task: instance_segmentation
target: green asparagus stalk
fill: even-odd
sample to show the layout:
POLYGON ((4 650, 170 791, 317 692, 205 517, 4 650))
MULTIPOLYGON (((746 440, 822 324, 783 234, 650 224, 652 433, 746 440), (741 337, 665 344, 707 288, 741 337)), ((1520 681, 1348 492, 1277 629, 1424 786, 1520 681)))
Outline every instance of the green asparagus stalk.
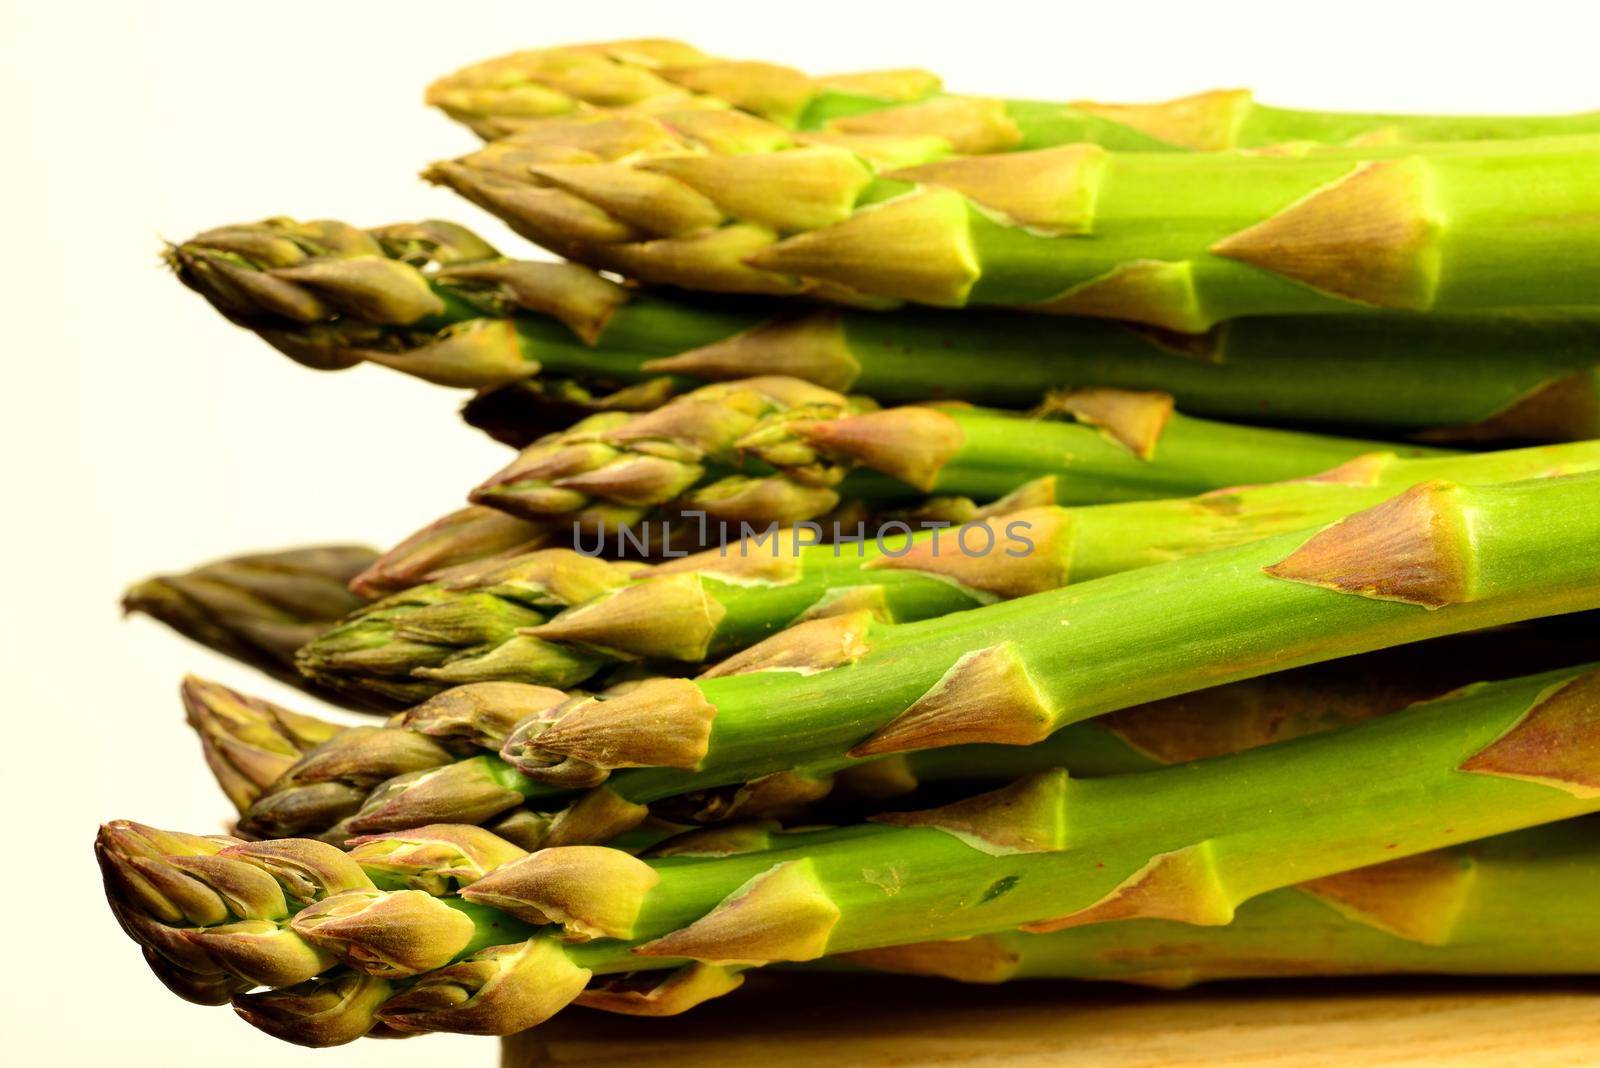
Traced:
POLYGON ((937 138, 947 151, 976 154, 1089 142, 1116 149, 1148 151, 1206 151, 1303 141, 1360 142, 1480 140, 1600 132, 1600 116, 1593 112, 1570 115, 1504 116, 1369 114, 1286 109, 1257 104, 1247 90, 1216 90, 1158 103, 1132 104, 1003 100, 944 93, 936 75, 916 69, 816 77, 772 63, 723 60, 673 40, 611 42, 518 52, 468 66, 433 83, 426 101, 489 140, 514 133, 544 118, 574 115, 593 108, 667 111, 726 106, 802 131, 839 135, 937 138))
POLYGON ((311 836, 339 845, 358 835, 401 831, 427 823, 485 823, 504 835, 508 818, 521 826, 515 841, 524 846, 610 842, 643 826, 650 815, 692 824, 777 818, 816 822, 818 809, 856 813, 862 804, 923 792, 956 793, 1058 767, 1082 777, 1116 774, 1233 752, 1381 715, 1476 681, 1495 680, 1568 666, 1594 656, 1593 621, 1582 616, 1479 631, 1302 667, 1157 700, 1068 725, 1034 745, 964 744, 864 760, 835 757, 734 785, 694 790, 645 806, 601 787, 576 797, 560 785, 534 780, 495 755, 522 722, 546 717, 568 699, 562 691, 513 683, 471 683, 447 691, 394 719, 387 728, 354 728, 340 732, 285 772, 242 816, 241 832, 268 838, 311 836))
MULTIPOLYGON (((331 545, 246 555, 216 561, 182 573, 159 575, 131 586, 123 595, 123 611, 142 613, 160 621, 191 640, 301 688, 311 687, 309 681, 294 669, 295 651, 363 604, 346 587, 352 578, 372 564, 377 554, 361 546, 331 545)), ((330 696, 326 690, 311 688, 319 696, 330 696)))
MULTIPOLYGON (((321 956, 399 987, 368 1015, 397 1030, 506 1034, 537 1024, 577 996, 592 975, 676 966, 739 967, 1012 930, 1046 933, 1113 921, 1166 920, 1201 925, 1227 924, 1240 904, 1268 891, 1600 809, 1591 741, 1600 717, 1600 673, 1591 666, 1485 685, 1342 730, 1168 769, 1083 782, 1049 771, 982 797, 934 810, 886 814, 876 825, 794 834, 757 852, 641 859, 601 847, 551 849, 490 864, 510 849, 481 844, 465 858, 454 829, 362 842, 368 856, 400 856, 385 876, 408 888, 356 887, 325 895, 290 916, 266 919, 307 946, 281 976, 328 973, 321 956), (459 897, 430 896, 460 886, 459 897)), ((127 883, 112 863, 107 883, 115 908, 139 915, 158 932, 129 931, 149 946, 183 928, 201 945, 237 914, 214 906, 206 914, 127 883)), ((247 995, 238 1003, 248 1019, 274 1008, 275 1034, 309 1039, 284 1021, 300 991, 247 995)), ((206 891, 225 865, 185 865, 206 891)), ((1435 911, 1408 917, 1439 931, 1435 911)), ((212 898, 180 882, 179 887, 210 905, 212 898)), ((304 849, 316 843, 291 840, 279 848, 304 849)))
MULTIPOLYGON (((1378 442, 1211 422, 1176 413, 1167 394, 1089 388, 1056 396, 1046 413, 1066 418, 1028 418, 994 410, 914 406, 853 414, 848 399, 787 378, 770 377, 704 387, 643 415, 596 419, 530 446, 473 491, 471 500, 529 520, 573 515, 581 528, 596 504, 636 510, 664 505, 720 523, 795 524, 835 508, 842 495, 874 501, 906 500, 922 493, 951 494, 993 501, 1036 479, 1051 478, 1057 504, 1082 504, 1174 497, 1244 483, 1303 477, 1386 447, 1378 442)), ((1404 456, 1444 456, 1443 452, 1410 445, 1404 456)))
POLYGON ((1076 927, 1045 935, 1007 932, 958 941, 906 945, 847 955, 844 960, 868 968, 986 983, 1026 978, 1072 978, 1121 981, 1171 989, 1219 979, 1402 973, 1496 975, 1592 974, 1600 970, 1592 909, 1583 906, 1599 872, 1594 819, 1566 821, 1318 879, 1261 896, 1241 905, 1227 926, 1203 927, 1152 919, 1076 927))
POLYGON ((1324 523, 1380 502, 1399 489, 1435 477, 1475 485, 1578 472, 1600 468, 1600 444, 1590 442, 1434 459, 1398 459, 1391 453, 1371 454, 1307 480, 1216 491, 1199 497, 1070 508, 1036 505, 1057 495, 1053 486, 1037 486, 1038 498, 1008 501, 949 530, 937 524, 912 535, 906 523, 854 544, 811 544, 811 531, 764 535, 635 571, 612 567, 619 581, 599 596, 556 612, 530 604, 520 587, 499 588, 505 573, 559 571, 574 563, 570 550, 543 550, 474 574, 463 568, 452 580, 400 593, 363 610, 302 649, 300 668, 327 688, 416 692, 490 678, 549 686, 620 660, 713 662, 799 622, 849 610, 869 609, 885 621, 912 622, 1324 523), (441 614, 451 620, 454 643, 417 640, 441 614))
POLYGON ((655 408, 667 394, 711 382, 782 373, 833 390, 857 390, 892 406, 946 395, 993 407, 1030 408, 1050 389, 1100 386, 1167 391, 1193 415, 1258 422, 1355 426, 1481 439, 1574 440, 1600 435, 1599 315, 1567 311, 1554 315, 1340 317, 1238 320, 1198 339, 1096 320, 912 309, 890 316, 845 310, 809 310, 770 303, 715 304, 615 285, 583 267, 504 259, 479 237, 452 223, 424 222, 361 231, 342 223, 274 220, 208 232, 168 250, 176 275, 229 317, 305 364, 335 368, 370 360, 439 384, 491 391, 469 405, 468 418, 520 448, 549 425, 552 393, 570 413, 655 408), (560 385, 573 379, 601 385, 601 395, 560 385))
POLYGON ((1600 530, 1600 475, 1590 474, 1475 487, 1432 480, 1319 531, 1301 531, 916 623, 884 625, 867 609, 801 624, 730 658, 697 679, 657 679, 612 699, 579 699, 519 726, 502 753, 535 779, 570 784, 608 779, 608 791, 636 804, 846 756, 862 758, 971 742, 1033 744, 1070 722, 1215 684, 1431 637, 1600 606, 1600 567, 1585 550, 1600 530))
POLYGON ((426 173, 502 218, 518 232, 566 257, 652 282, 716 291, 797 294, 854 302, 906 301, 937 306, 989 305, 1127 320, 1181 332, 1198 332, 1239 316, 1369 313, 1374 309, 1458 313, 1593 305, 1600 142, 1594 135, 1411 147, 1377 146, 1286 155, 1117 153, 1084 143, 1002 155, 942 159, 897 148, 871 157, 837 145, 800 144, 778 126, 745 132, 730 144, 697 134, 692 124, 625 117, 586 120, 581 138, 559 128, 523 133, 426 173), (656 146, 638 149, 637 127, 660 126, 656 146))

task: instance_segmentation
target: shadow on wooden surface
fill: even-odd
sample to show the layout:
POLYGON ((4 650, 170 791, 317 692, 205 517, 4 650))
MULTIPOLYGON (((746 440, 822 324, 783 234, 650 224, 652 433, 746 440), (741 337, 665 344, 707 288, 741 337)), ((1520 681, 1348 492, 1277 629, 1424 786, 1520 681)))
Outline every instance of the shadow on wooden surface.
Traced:
POLYGON ((1056 1065, 1101 1068, 1182 1068, 1238 1065, 1295 1068, 1459 1065, 1533 1068, 1600 1065, 1600 981, 1303 981, 1219 984, 1177 994, 1063 982, 1016 982, 1003 988, 873 976, 779 975, 754 975, 740 992, 672 1019, 641 1019, 575 1009, 504 1044, 502 1068, 579 1068, 647 1064, 655 1068, 833 1068, 837 1066, 1056 1065))

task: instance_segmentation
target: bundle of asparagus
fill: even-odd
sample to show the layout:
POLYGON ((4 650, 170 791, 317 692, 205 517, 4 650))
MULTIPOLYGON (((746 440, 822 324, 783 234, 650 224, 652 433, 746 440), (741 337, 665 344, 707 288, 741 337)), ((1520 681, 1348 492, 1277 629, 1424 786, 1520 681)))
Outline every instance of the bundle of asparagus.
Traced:
POLYGON ((195 835, 113 820, 95 840, 113 914, 169 989, 305 1046, 432 1031, 509 1035, 575 1003, 639 1016, 675 1013, 737 988, 749 968, 872 969, 980 982, 1061 976, 1172 986, 1239 975, 1600 972, 1580 894, 1595 873, 1600 754, 1600 306, 1594 299, 1600 118, 1353 115, 1270 109, 1235 91, 1150 105, 1054 104, 955 96, 919 70, 815 78, 773 64, 723 61, 671 41, 630 41, 514 54, 442 78, 428 98, 491 143, 428 173, 574 262, 512 260, 460 225, 435 220, 373 228, 279 218, 209 231, 166 251, 177 278, 230 320, 313 369, 373 363, 471 394, 466 419, 519 451, 453 511, 381 553, 335 546, 242 557, 136 585, 125 602, 218 651, 385 721, 344 726, 191 676, 181 694, 207 765, 236 812, 229 835, 195 835))

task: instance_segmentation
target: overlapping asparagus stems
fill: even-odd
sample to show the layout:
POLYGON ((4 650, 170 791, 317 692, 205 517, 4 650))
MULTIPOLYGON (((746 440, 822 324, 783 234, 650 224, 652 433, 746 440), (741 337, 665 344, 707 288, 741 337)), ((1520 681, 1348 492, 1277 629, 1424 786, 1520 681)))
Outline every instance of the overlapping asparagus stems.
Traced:
POLYGON ((652 408, 667 395, 707 382, 781 373, 833 390, 857 390, 891 406, 945 395, 995 407, 1030 408, 1051 389, 1089 386, 1163 390, 1192 415, 1271 422, 1354 426, 1492 439, 1564 440, 1592 437, 1600 428, 1595 370, 1600 343, 1600 315, 1567 310, 1553 315, 1337 317, 1313 320, 1244 319, 1222 325, 1204 338, 1170 336, 1094 320, 909 309, 892 316, 844 310, 810 310, 768 302, 721 304, 618 286, 579 266, 506 260, 479 237, 452 223, 424 222, 360 231, 343 223, 276 220, 208 232, 168 250, 177 275, 232 319, 311 367, 340 367, 371 360, 440 384, 490 391, 468 413, 521 446, 539 435, 553 411, 652 408))
POLYGON ((1370 313, 1374 309, 1455 312, 1590 306, 1596 272, 1594 208, 1600 185, 1600 141, 1593 135, 1408 147, 1391 145, 1287 155, 1115 153, 1085 143, 1002 155, 943 158, 924 141, 897 139, 848 146, 803 144, 783 128, 731 112, 689 111, 663 119, 624 115, 550 121, 452 162, 433 165, 427 175, 495 213, 525 236, 567 257, 649 281, 714 291, 811 295, 849 303, 895 301, 954 307, 991 305, 1125 320, 1194 333, 1239 316, 1370 313))
MULTIPOLYGON (((642 569, 583 559, 569 550, 545 550, 480 569, 461 568, 444 581, 401 593, 363 609, 302 649, 300 668, 326 687, 420 699, 452 683, 500 680, 555 686, 573 685, 617 660, 715 661, 799 621, 866 608, 885 621, 912 622, 1328 522, 1381 501, 1401 488, 1432 478, 1482 484, 1581 472, 1600 467, 1600 445, 1589 442, 1430 459, 1400 459, 1388 453, 1371 454, 1310 479, 1216 491, 1199 497, 1067 508, 1014 500, 995 515, 951 530, 926 530, 911 536, 901 529, 850 544, 812 545, 805 531, 764 536, 642 569)), ((1054 499, 1048 486, 1036 496, 1054 499)))
POLYGON ((191 640, 326 698, 331 692, 314 687, 294 666, 295 651, 364 604, 362 598, 350 592, 347 585, 378 558, 374 551, 362 546, 331 545, 238 556, 209 563, 185 572, 157 576, 130 586, 123 596, 123 611, 148 614, 191 640))
MULTIPOLYGON (((721 969, 1015 929, 1042 933, 1130 918, 1225 924, 1238 904, 1267 891, 1460 842, 1595 811, 1593 736, 1600 721, 1600 673, 1579 667, 1480 687, 1342 730, 1168 769, 1081 782, 1053 771, 942 809, 884 815, 877 825, 795 834, 756 853, 640 859, 599 847, 548 849, 529 855, 474 828, 438 828, 362 842, 351 859, 306 840, 237 846, 110 824, 98 843, 109 893, 129 933, 173 970, 214 979, 172 985, 216 995, 248 984, 292 988, 238 997, 241 1014, 274 1034, 313 1045, 350 1040, 379 1022, 396 1029, 508 1034, 538 1023, 580 994, 591 975, 692 963, 680 980, 703 994, 732 985, 721 969), (335 961, 363 976, 330 971, 335 961)), ((1449 931, 1435 912, 1408 917, 1434 932, 1449 931)))
POLYGON ((946 150, 974 154, 1087 142, 1130 151, 1215 150, 1298 142, 1478 140, 1600 132, 1600 119, 1592 112, 1571 115, 1495 116, 1370 114, 1286 109, 1256 104, 1248 90, 1223 90, 1149 104, 1002 100, 944 93, 938 76, 922 70, 894 70, 816 77, 773 63, 719 59, 678 41, 627 40, 519 52, 468 66, 433 83, 426 100, 488 139, 506 135, 542 118, 570 115, 590 109, 680 110, 689 107, 731 107, 792 128, 826 134, 917 136, 942 141, 946 150))
MULTIPOLYGON (((265 837, 314 836, 339 846, 356 835, 397 831, 437 822, 486 824, 523 847, 640 840, 659 818, 694 824, 773 818, 817 821, 825 814, 858 812, 860 803, 951 789, 976 788, 1058 766, 1079 777, 1117 774, 1237 751, 1381 715, 1476 681, 1499 679, 1568 666, 1593 656, 1592 621, 1581 617, 1459 635, 1285 671, 1142 704, 1067 726, 1034 745, 969 744, 902 753, 864 761, 840 757, 728 787, 670 797, 646 807, 600 788, 573 800, 570 791, 531 779, 494 754, 523 719, 562 702, 566 694, 538 687, 500 683, 462 685, 397 717, 386 728, 358 727, 340 731, 258 789, 240 824, 243 832, 265 837)), ((230 738, 207 749, 226 753, 266 735, 275 754, 288 744, 269 718, 226 717, 230 738)), ((241 773, 215 769, 224 784, 241 773)))
MULTIPOLYGON (((383 553, 350 583, 352 591, 365 598, 374 599, 431 582, 460 583, 490 565, 507 562, 544 547, 569 547, 576 534, 570 516, 557 520, 525 520, 485 506, 469 505, 430 522, 383 553)), ((864 524, 870 534, 888 522, 967 522, 1034 500, 1045 488, 1039 484, 985 505, 960 497, 923 497, 902 507, 873 511, 860 501, 847 501, 824 519, 837 521, 842 532, 864 524)), ((681 516, 671 529, 679 535, 670 547, 672 554, 699 549, 699 521, 689 524, 681 516)), ((632 548, 635 535, 653 548, 648 529, 630 532, 627 548, 632 548)), ((608 521, 618 522, 619 511, 608 521)))
POLYGON ((1241 905, 1226 926, 1194 926, 1153 919, 1083 926, 1043 935, 1009 932, 956 941, 916 944, 845 955, 847 960, 868 968, 985 983, 1027 978, 1072 978, 1121 981, 1168 988, 1227 978, 1408 973, 1494 975, 1592 974, 1600 970, 1595 948, 1600 942, 1594 911, 1584 904, 1600 872, 1595 820, 1583 817, 1323 878, 1260 896, 1241 905))
POLYGON ((881 624, 868 609, 802 624, 729 659, 696 680, 657 678, 610 700, 578 699, 523 724, 502 750, 525 774, 562 785, 609 780, 608 789, 633 803, 751 779, 820 760, 875 756, 968 742, 1035 743, 1067 723, 1208 685, 1464 630, 1600 606, 1600 563, 1590 564, 1585 549, 1600 532, 1600 474, 1475 487, 1430 481, 1320 531, 1293 533, 917 623, 881 624))

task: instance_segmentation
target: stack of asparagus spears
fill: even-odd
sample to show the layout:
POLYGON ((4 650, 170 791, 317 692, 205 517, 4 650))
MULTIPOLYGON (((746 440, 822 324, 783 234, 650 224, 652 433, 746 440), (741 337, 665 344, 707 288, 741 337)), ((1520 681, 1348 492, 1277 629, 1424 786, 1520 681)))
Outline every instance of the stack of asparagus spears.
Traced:
POLYGON ((756 967, 863 968, 981 982, 1059 976, 1172 986, 1242 975, 1600 972, 1600 929, 1585 902, 1599 869, 1600 659, 1600 118, 1356 115, 1270 109, 1235 91, 1142 105, 994 100, 950 94, 921 70, 818 77, 767 63, 722 60, 673 41, 634 41, 518 53, 440 79, 428 99, 488 143, 426 172, 567 262, 512 259, 455 222, 356 226, 279 218, 211 230, 166 251, 175 276, 229 319, 310 368, 376 363, 470 395, 465 419, 517 451, 498 472, 460 472, 466 504, 381 553, 338 545, 245 556, 135 585, 125 605, 316 695, 387 718, 346 726, 190 677, 182 701, 208 764, 238 815, 230 835, 195 835, 112 821, 95 840, 113 913, 168 988, 306 1046, 428 1031, 509 1035, 576 1003, 643 1016, 675 1013, 733 989, 756 967))

